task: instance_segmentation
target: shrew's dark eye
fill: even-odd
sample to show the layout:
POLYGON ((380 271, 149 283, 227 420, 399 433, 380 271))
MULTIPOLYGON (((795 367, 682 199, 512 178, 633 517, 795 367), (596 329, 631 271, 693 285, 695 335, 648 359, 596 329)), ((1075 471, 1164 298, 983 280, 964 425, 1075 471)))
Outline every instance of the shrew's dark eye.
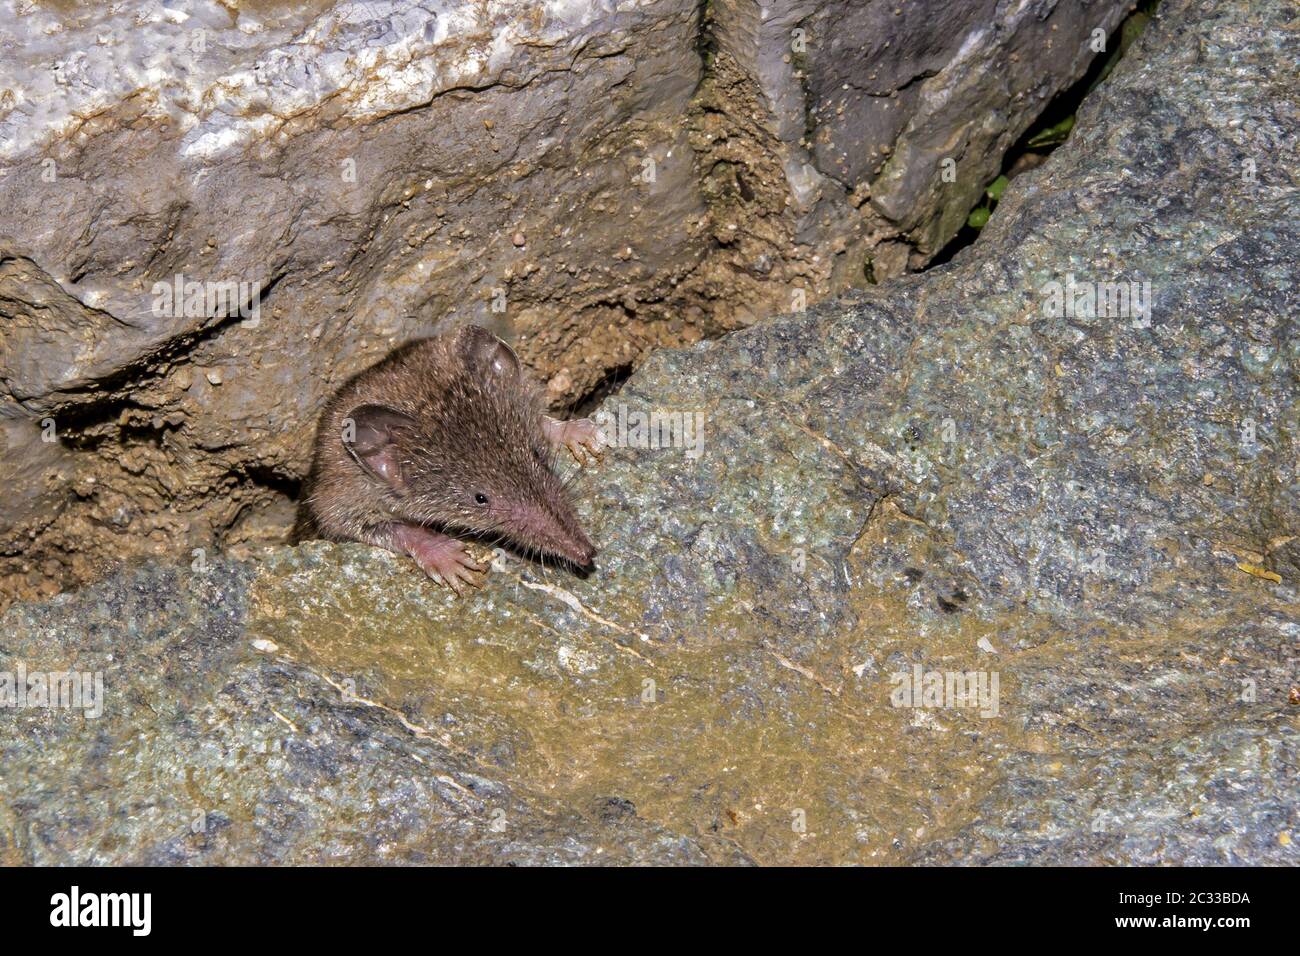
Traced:
POLYGON ((475 493, 474 499, 478 505, 485 505, 488 503, 488 499, 486 495, 482 493, 475 493))

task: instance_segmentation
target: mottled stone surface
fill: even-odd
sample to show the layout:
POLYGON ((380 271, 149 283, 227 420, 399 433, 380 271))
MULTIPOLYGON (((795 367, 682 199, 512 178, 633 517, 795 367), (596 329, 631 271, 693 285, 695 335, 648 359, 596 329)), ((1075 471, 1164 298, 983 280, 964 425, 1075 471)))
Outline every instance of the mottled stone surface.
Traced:
POLYGON ((433 587, 404 559, 349 544, 276 549, 249 563, 147 564, 43 605, 15 605, 0 623, 0 660, 105 672, 104 716, 0 710, 0 838, 13 861, 244 860, 805 863, 1296 863, 1300 635, 1296 295, 1300 194, 1296 180, 1296 12, 1288 1, 1168 0, 1134 53, 1084 106, 1076 135, 1042 168, 1012 184, 979 243, 945 267, 684 350, 659 352, 602 409, 617 422, 635 412, 702 413, 703 443, 689 448, 616 447, 572 485, 602 558, 586 579, 498 555, 486 589, 461 603, 433 587), (1050 315, 1047 283, 1150 281, 1150 315, 1050 315), (996 706, 898 706, 896 675, 913 671, 997 676, 996 706))
MULTIPOLYGON (((835 270, 841 284, 871 261, 878 280, 924 265, 953 238, 985 187, 1001 172, 1003 156, 1058 92, 1080 78, 1132 6, 1129 0, 1006 3, 995 0, 925 3, 884 0, 846 4, 832 0, 778 0, 757 4, 740 0, 715 0, 710 6, 719 63, 705 83, 716 89, 716 114, 701 126, 710 141, 697 144, 705 155, 736 165, 736 174, 750 184, 764 184, 772 211, 762 229, 738 239, 740 262, 783 229, 822 252, 824 276, 835 270)), ((735 202, 737 219, 752 200, 735 202)))
POLYGON ((698 863, 707 860, 697 840, 671 833, 638 816, 633 805, 615 795, 597 796, 581 807, 560 804, 544 792, 486 776, 472 756, 447 747, 442 728, 417 726, 387 705, 357 696, 339 698, 345 685, 280 651, 260 650, 246 637, 249 567, 217 565, 203 575, 163 568, 139 572, 10 618, 18 635, 4 641, 7 659, 72 662, 106 671, 109 701, 105 717, 83 723, 31 709, 4 712, 5 862, 170 864, 191 863, 698 863), (66 627, 68 615, 78 616, 78 630, 66 627), (24 758, 35 749, 42 755, 35 765, 24 758))
MULTIPOLYGON (((846 25, 865 36, 860 55, 847 32, 832 39, 831 20, 859 3, 817 3, 814 32, 799 62, 817 78, 804 103, 792 101, 788 69, 778 98, 762 92, 790 46, 784 5, 744 51, 730 40, 736 6, 719 4, 717 18, 696 0, 271 0, 158 4, 0 0, 0 360, 0 479, 13 492, 0 502, 0 604, 96 579, 124 554, 172 555, 197 547, 237 550, 285 539, 320 406, 341 383, 400 343, 450 324, 478 320, 508 338, 546 381, 557 406, 581 399, 661 346, 687 344, 789 307, 796 289, 810 301, 863 277, 864 249, 836 239, 860 218, 842 197, 829 205, 811 197, 793 145, 762 131, 810 121, 854 156, 864 119, 855 110, 835 119, 830 88, 841 79, 864 85, 878 58, 900 84, 917 57, 937 73, 891 107, 891 119, 915 114, 925 133, 895 132, 902 143, 949 139, 962 146, 960 189, 891 192, 912 209, 907 221, 877 219, 871 242, 959 221, 997 167, 1006 145, 1082 67, 1085 37, 1114 23, 1120 0, 1023 5, 1015 15, 974 7, 932 51, 932 33, 912 27, 949 0, 909 0, 907 22, 896 27, 881 1, 846 25), (1035 80, 1032 92, 981 66, 1015 48, 1035 80), (937 114, 924 104, 980 76, 987 78, 937 114), (971 138, 969 112, 983 113, 987 135, 971 138), (181 302, 154 291, 181 281, 181 302), (754 130, 740 134, 755 96, 754 130), (1035 30, 1054 30, 1048 50, 1035 30)), ((823 186, 838 195, 870 178, 857 167, 823 186)), ((907 262, 907 246, 898 242, 875 270, 882 277, 907 262)), ((928 154, 916 171, 936 172, 928 154)))

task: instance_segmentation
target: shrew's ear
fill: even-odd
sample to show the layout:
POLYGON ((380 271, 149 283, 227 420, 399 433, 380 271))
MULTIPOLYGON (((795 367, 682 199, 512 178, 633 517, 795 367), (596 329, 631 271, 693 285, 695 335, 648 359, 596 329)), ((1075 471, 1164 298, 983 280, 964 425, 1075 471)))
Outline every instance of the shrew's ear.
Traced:
POLYGON ((397 444, 397 434, 400 430, 412 428, 415 423, 411 417, 386 406, 370 404, 354 407, 344 420, 342 439, 344 446, 363 469, 396 489, 401 489, 404 485, 400 467, 400 454, 397 444))
POLYGON ((461 327, 457 334, 457 346, 467 365, 483 376, 503 376, 509 378, 519 378, 521 366, 517 355, 509 345, 487 330, 475 325, 461 327))

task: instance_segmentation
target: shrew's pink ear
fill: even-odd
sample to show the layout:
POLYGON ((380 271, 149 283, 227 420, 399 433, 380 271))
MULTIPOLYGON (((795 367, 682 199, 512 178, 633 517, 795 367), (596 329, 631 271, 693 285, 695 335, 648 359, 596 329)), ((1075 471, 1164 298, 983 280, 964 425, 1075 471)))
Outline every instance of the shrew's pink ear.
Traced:
POLYGON ((354 407, 344 420, 342 438, 344 446, 363 469, 396 489, 401 489, 404 485, 400 467, 400 454, 397 442, 397 434, 400 430, 412 428, 415 422, 411 417, 386 406, 370 404, 354 407))
POLYGON ((484 376, 503 376, 509 378, 518 378, 521 370, 519 359, 511 347, 492 333, 478 326, 469 325, 461 328, 457 334, 457 345, 468 366, 484 376))

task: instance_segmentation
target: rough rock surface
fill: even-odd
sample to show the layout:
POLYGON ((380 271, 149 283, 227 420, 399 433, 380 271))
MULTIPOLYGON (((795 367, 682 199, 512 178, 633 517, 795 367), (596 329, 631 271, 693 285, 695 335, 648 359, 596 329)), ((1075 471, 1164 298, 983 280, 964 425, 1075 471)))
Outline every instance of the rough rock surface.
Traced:
POLYGON ((589 393, 660 345, 680 345, 789 307, 795 290, 810 300, 861 277, 868 244, 886 243, 879 262, 907 262, 902 235, 952 231, 1000 161, 1002 148, 1084 69, 1093 30, 1110 30, 1128 0, 1032 2, 1006 13, 986 3, 963 18, 927 17, 950 0, 909 0, 905 19, 889 16, 886 2, 809 4, 810 36, 799 60, 811 83, 801 104, 789 72, 768 76, 791 48, 794 7, 782 5, 756 39, 737 44, 737 4, 702 18, 698 0, 524 2, 448 0, 70 4, 0 0, 0 469, 0 601, 94 579, 125 553, 170 555, 218 543, 227 548, 284 539, 320 405, 346 378, 400 343, 443 324, 477 319, 514 341, 561 405, 589 393), (886 185, 893 173, 831 166, 866 145, 916 152, 920 184, 886 185), (874 190, 909 216, 872 217, 870 230, 841 195, 856 190, 857 202, 874 190), (936 184, 932 152, 950 141, 960 176, 946 191, 936 184), (808 166, 788 127, 793 121, 835 150, 808 166), (830 24, 843 13, 881 49, 862 57, 830 24), (841 81, 870 86, 840 117, 830 88, 841 81), (1017 52, 1033 79, 982 65, 1017 52), (870 103, 913 126, 880 127, 870 103), (169 302, 154 287, 180 278, 182 295, 169 302))
POLYGON ((693 143, 712 168, 708 177, 721 241, 728 222, 745 221, 747 205, 768 207, 759 225, 730 238, 736 269, 756 272, 755 261, 779 260, 782 244, 804 242, 822 253, 813 279, 818 290, 860 283, 866 265, 878 281, 925 264, 952 239, 987 184, 1001 172, 1002 158, 1055 94, 1080 77, 1133 4, 1100 0, 1080 2, 842 3, 835 0, 778 0, 757 4, 743 0, 715 0, 709 6, 716 55, 700 97, 707 107, 693 143))
POLYGON ((403 559, 350 544, 274 549, 253 563, 148 564, 47 603, 15 605, 0 623, 0 660, 105 672, 106 712, 94 721, 62 712, 0 710, 0 836, 12 861, 234 860, 862 863, 939 862, 1296 863, 1300 636, 1296 288, 1300 195, 1295 169, 1300 38, 1290 0, 1168 0, 1134 53, 1086 104, 1072 140, 1004 197, 981 241, 946 267, 683 350, 658 352, 602 410, 626 427, 631 412, 702 413, 703 443, 687 448, 616 447, 573 485, 603 558, 585 580, 499 555, 487 589, 462 603, 435 589, 403 559), (999 677, 996 707, 898 706, 896 675, 913 669, 999 677), (1151 281, 1150 315, 1050 314, 1049 282, 1151 281))

